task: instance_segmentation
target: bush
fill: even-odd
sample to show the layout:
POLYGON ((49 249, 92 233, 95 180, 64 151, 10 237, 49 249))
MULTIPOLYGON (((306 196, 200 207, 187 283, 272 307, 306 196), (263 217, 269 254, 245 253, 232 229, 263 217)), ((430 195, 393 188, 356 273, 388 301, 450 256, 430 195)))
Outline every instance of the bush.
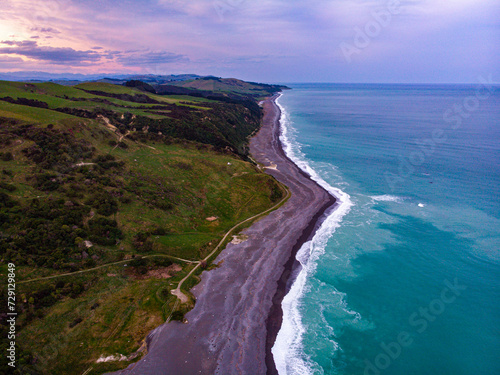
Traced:
POLYGON ((149 238, 149 234, 141 231, 134 236, 133 241, 133 245, 136 250, 140 252, 149 252, 153 250, 153 243, 149 238))
POLYGON ((110 216, 118 211, 118 203, 114 197, 110 193, 105 190, 100 191, 95 193, 86 201, 86 204, 96 208, 98 214, 105 216, 110 216))
POLYGON ((69 328, 73 328, 74 327, 83 321, 83 319, 81 318, 76 318, 76 319, 72 321, 69 325, 69 328))
POLYGON ((0 159, 3 161, 7 161, 5 162, 13 160, 13 156, 11 152, 7 152, 3 153, 4 152, 0 153, 0 159))
POLYGON ((39 189, 43 191, 54 191, 58 189, 60 185, 56 174, 50 173, 43 173, 35 176, 36 177, 36 181, 35 186, 39 189))
POLYGON ((0 189, 2 189, 6 190, 10 192, 12 192, 16 190, 16 186, 0 181, 0 189))
POLYGON ((158 227, 151 231, 152 236, 153 235, 158 235, 163 236, 167 234, 167 230, 165 228, 161 227, 158 227))
POLYGON ((104 246, 111 246, 116 244, 117 240, 124 238, 122 232, 117 226, 117 222, 115 220, 111 220, 101 217, 89 221, 89 238, 91 241, 104 246))
POLYGON ((171 320, 179 321, 183 321, 184 317, 184 313, 181 311, 178 310, 172 313, 171 320))

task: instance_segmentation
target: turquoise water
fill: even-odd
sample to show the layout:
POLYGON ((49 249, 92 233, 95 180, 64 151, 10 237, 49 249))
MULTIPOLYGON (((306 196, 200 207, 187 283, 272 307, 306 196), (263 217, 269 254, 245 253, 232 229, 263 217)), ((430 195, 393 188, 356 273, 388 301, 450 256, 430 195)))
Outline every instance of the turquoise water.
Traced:
POLYGON ((304 267, 283 303, 284 321, 273 351, 279 374, 390 374, 463 375, 500 374, 500 87, 485 86, 357 85, 300 84, 285 92, 278 102, 282 109, 283 140, 288 154, 326 188, 339 197, 340 207, 327 219, 311 242, 304 245, 297 256, 304 267))

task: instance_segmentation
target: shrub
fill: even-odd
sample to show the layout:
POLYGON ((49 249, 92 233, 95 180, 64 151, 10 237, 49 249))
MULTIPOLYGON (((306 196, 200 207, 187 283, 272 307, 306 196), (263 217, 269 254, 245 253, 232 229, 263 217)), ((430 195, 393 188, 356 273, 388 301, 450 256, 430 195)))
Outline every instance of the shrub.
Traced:
POLYGON ((184 317, 184 313, 181 311, 178 310, 172 313, 171 320, 179 321, 183 321, 184 317))
POLYGON ((98 214, 105 216, 110 216, 118 211, 118 203, 114 197, 110 193, 105 190, 100 190, 92 195, 86 202, 86 204, 96 208, 98 214))
POLYGON ((83 319, 81 318, 76 318, 76 319, 72 321, 69 325, 69 328, 73 328, 74 327, 83 321, 83 319))
POLYGON ((7 161, 5 162, 13 160, 13 156, 11 152, 7 152, 3 153, 4 152, 0 153, 0 159, 3 161, 7 161))
POLYGON ((149 234, 141 231, 134 236, 133 241, 133 245, 136 250, 140 252, 149 252, 153 250, 153 243, 149 238, 149 234))
POLYGON ((101 217, 89 221, 89 238, 91 241, 104 246, 111 246, 116 244, 117 240, 124 238, 122 232, 117 226, 117 222, 115 220, 111 220, 101 217))
POLYGON ((12 192, 16 190, 16 186, 0 181, 0 189, 2 189, 6 190, 10 192, 12 192))

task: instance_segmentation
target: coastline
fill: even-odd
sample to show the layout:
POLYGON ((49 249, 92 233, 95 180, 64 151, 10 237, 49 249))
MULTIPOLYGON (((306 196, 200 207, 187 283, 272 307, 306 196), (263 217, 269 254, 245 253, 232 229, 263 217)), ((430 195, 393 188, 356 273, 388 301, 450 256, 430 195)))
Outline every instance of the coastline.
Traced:
POLYGON ((335 206, 336 199, 312 179, 286 156, 280 141, 280 110, 275 102, 277 95, 263 101, 264 115, 261 128, 250 141, 250 153, 259 164, 270 167, 265 171, 288 187, 292 196, 283 206, 264 217, 242 232, 249 238, 240 244, 228 244, 215 261, 219 267, 201 275, 201 282, 192 289, 197 305, 185 316, 189 323, 170 322, 159 327, 148 335, 148 353, 138 362, 117 373, 127 374, 277 374, 271 350, 282 321, 281 302, 286 293, 294 271, 298 264, 294 256, 303 244, 313 236, 327 210, 335 206))
MULTIPOLYGON (((284 267, 283 273, 279 280, 276 292, 273 298, 273 304, 266 323, 267 332, 266 343, 266 366, 268 375, 278 375, 278 373, 271 350, 276 340, 276 338, 281 327, 283 315, 282 304, 283 299, 288 292, 291 286, 295 280, 301 266, 297 260, 296 256, 302 245, 311 239, 314 235, 328 211, 334 210, 337 199, 325 190, 329 197, 328 201, 322 206, 309 223, 309 225, 303 230, 302 234, 293 247, 289 258, 284 267)), ((276 95, 272 100, 273 109, 278 112, 278 117, 274 125, 275 131, 274 137, 277 139, 277 147, 280 153, 291 163, 296 166, 299 172, 306 178, 310 180, 321 188, 310 176, 296 165, 286 154, 280 139, 281 131, 281 124, 280 122, 281 112, 275 101, 277 97, 276 95)))

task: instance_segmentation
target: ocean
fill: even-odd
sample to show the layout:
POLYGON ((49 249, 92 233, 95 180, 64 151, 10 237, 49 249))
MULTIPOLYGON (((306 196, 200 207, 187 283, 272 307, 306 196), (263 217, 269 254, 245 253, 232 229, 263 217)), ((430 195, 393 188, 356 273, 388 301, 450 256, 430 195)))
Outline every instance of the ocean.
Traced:
POLYGON ((500 87, 483 84, 488 77, 478 79, 478 85, 427 85, 293 84, 277 101, 281 109, 282 141, 287 155, 339 200, 339 207, 327 217, 311 241, 305 244, 296 255, 303 268, 282 303, 284 314, 282 327, 272 350, 279 374, 406 375, 500 375, 500 87))

